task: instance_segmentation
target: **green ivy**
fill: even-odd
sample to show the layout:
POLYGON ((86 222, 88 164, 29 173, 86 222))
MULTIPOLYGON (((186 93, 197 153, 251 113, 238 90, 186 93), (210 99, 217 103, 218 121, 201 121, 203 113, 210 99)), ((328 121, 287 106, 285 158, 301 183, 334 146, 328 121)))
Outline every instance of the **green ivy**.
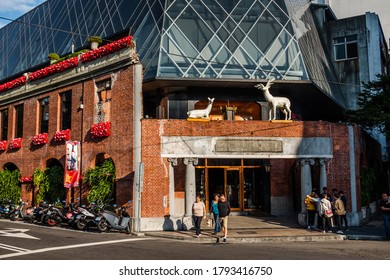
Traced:
POLYGON ((10 200, 14 203, 18 203, 19 199, 20 199, 21 193, 20 182, 19 182, 21 175, 19 171, 19 170, 10 171, 6 169, 7 170, 0 171, 0 200, 4 200, 8 201, 10 200))
POLYGON ((112 159, 107 159, 99 166, 94 167, 96 168, 91 168, 87 170, 84 176, 84 183, 91 188, 87 196, 87 200, 91 203, 92 202, 99 201, 103 203, 109 203, 112 198, 115 183, 116 173, 115 167, 112 159))
POLYGON ((62 168, 58 166, 55 166, 48 168, 44 171, 37 169, 34 172, 34 185, 40 189, 37 196, 37 202, 47 201, 49 203, 53 203, 59 200, 63 200, 66 196, 66 191, 63 185, 63 180, 64 172, 62 168))

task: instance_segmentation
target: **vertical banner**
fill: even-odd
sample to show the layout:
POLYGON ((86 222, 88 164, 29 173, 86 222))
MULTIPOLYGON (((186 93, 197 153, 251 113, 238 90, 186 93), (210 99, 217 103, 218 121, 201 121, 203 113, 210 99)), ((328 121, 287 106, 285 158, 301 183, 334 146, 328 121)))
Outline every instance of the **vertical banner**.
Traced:
POLYGON ((65 178, 64 187, 66 188, 70 188, 79 186, 79 180, 80 174, 79 169, 79 165, 80 159, 79 161, 80 142, 76 141, 67 141, 66 144, 66 157, 65 178))

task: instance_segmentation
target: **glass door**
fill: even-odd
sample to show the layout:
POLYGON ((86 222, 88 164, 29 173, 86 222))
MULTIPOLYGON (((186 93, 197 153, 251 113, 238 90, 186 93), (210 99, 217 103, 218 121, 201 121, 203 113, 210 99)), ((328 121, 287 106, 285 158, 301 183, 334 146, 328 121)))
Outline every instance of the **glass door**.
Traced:
POLYGON ((238 210, 238 211, 242 209, 241 194, 241 190, 240 169, 238 168, 226 168, 225 171, 225 193, 227 197, 227 201, 230 203, 232 210, 238 210))

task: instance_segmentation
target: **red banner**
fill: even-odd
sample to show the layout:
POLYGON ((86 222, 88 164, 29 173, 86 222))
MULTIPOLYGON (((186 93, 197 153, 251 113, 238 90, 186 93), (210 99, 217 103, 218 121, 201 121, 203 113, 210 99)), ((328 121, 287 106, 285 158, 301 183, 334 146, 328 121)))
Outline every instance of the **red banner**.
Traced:
POLYGON ((80 156, 79 152, 80 150, 80 143, 77 141, 67 141, 66 144, 66 157, 65 178, 64 187, 66 188, 70 188, 79 186, 79 181, 80 175, 79 168, 80 156))

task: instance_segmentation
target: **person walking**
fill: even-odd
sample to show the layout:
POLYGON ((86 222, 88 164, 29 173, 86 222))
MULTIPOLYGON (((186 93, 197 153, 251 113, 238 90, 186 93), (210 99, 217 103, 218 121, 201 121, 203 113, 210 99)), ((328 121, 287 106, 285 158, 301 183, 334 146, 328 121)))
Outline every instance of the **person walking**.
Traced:
POLYGON ((336 232, 339 234, 343 234, 342 227, 342 217, 346 215, 346 212, 344 207, 344 203, 341 198, 338 192, 335 195, 336 200, 335 201, 335 210, 334 212, 335 216, 335 220, 337 227, 338 231, 336 232))
POLYGON ((200 199, 200 194, 196 195, 196 200, 193 204, 192 209, 192 213, 195 225, 196 232, 195 237, 198 238, 201 236, 201 225, 202 219, 206 219, 206 215, 205 204, 200 199))
POLYGON ((227 238, 228 228, 228 217, 230 213, 231 209, 230 203, 226 201, 226 198, 224 194, 220 194, 220 199, 218 203, 218 208, 221 226, 223 234, 223 242, 226 242, 227 238))
POLYGON ((219 211, 218 209, 219 195, 217 194, 214 195, 214 200, 212 200, 210 209, 210 213, 214 214, 213 215, 214 221, 214 230, 213 235, 215 235, 219 232, 221 231, 221 226, 219 218, 219 211))
POLYGON ((306 204, 308 216, 308 229, 313 229, 314 227, 315 218, 316 210, 316 204, 315 199, 317 195, 316 194, 313 190, 310 195, 307 195, 305 200, 304 203, 306 204))
POLYGON ((328 195, 325 193, 321 195, 321 199, 319 202, 319 215, 321 216, 322 220, 322 229, 324 233, 327 232, 331 232, 331 219, 333 215, 332 211, 332 207, 330 202, 328 199, 328 195))
MULTIPOLYGON (((341 216, 341 225, 345 224, 344 225, 344 231, 349 231, 348 223, 346 214, 341 216)), ((340 199, 343 201, 344 205, 345 212, 347 212, 347 199, 342 190, 340 190, 339 193, 340 199)))
POLYGON ((384 224, 385 232, 387 240, 390 240, 390 202, 389 197, 387 193, 383 193, 382 195, 382 199, 379 204, 379 207, 381 211, 383 216, 383 220, 384 224))

